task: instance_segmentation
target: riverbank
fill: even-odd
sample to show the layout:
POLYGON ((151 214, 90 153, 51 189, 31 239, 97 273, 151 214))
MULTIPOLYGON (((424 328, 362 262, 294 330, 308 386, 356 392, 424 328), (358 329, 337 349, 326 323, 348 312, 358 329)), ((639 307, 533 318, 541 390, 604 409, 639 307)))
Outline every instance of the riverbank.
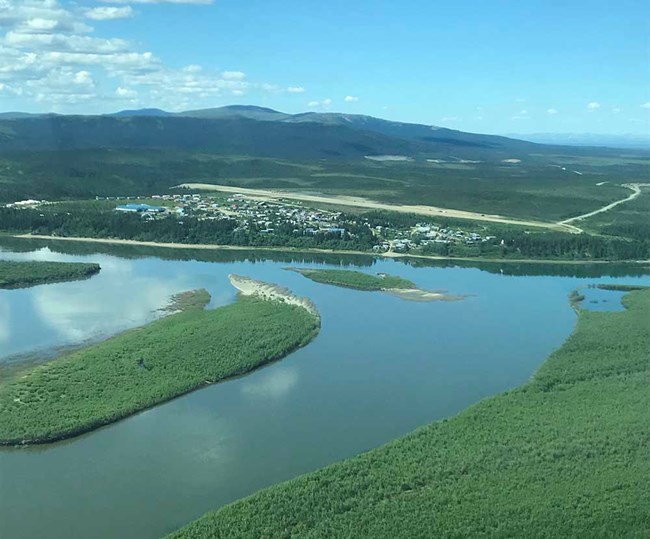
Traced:
POLYGON ((213 310, 203 310, 207 293, 199 290, 197 298, 180 297, 180 301, 191 308, 129 331, 27 371, 16 379, 0 383, 0 445, 21 445, 47 443, 80 435, 204 386, 247 373, 263 365, 279 359, 313 339, 320 329, 319 318, 306 310, 280 301, 270 301, 259 297, 239 297, 235 303, 213 310))
POLYGON ((354 250, 339 250, 308 248, 300 248, 257 246, 246 246, 207 244, 186 244, 102 238, 82 237, 66 237, 31 234, 8 235, 16 239, 50 240, 70 242, 149 247, 176 249, 190 249, 214 251, 248 251, 315 254, 358 255, 374 258, 403 259, 414 259, 438 261, 483 262, 499 263, 552 264, 584 265, 589 264, 617 264, 650 265, 650 260, 589 260, 555 259, 505 258, 471 257, 450 257, 434 255, 423 255, 406 253, 386 252, 378 253, 354 250))
POLYGON ((10 289, 23 288, 51 283, 86 279, 98 273, 101 269, 98 264, 88 263, 53 262, 17 261, 0 260, 0 289, 10 289))
POLYGON ((645 502, 650 495, 647 441, 650 431, 650 395, 647 384, 650 367, 647 352, 650 347, 650 290, 635 290, 624 297, 625 312, 600 312, 580 310, 574 334, 551 356, 527 385, 477 404, 454 418, 437 422, 379 448, 263 491, 205 516, 172 535, 174 539, 279 536, 398 538, 438 536, 570 537, 613 536, 641 537, 650 533, 650 509, 645 502))

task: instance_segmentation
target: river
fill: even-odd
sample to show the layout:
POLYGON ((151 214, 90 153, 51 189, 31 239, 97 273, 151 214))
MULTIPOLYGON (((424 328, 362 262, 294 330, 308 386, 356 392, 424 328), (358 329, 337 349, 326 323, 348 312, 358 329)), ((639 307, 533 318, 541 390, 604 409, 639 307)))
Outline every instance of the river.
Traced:
MULTIPOLYGON (((48 446, 0 449, 0 538, 156 538, 211 510, 268 486, 374 447, 432 421, 452 415, 486 397, 525 383, 549 354, 571 333, 576 317, 566 298, 574 288, 597 282, 650 283, 649 275, 624 276, 640 270, 617 269, 616 276, 574 277, 547 265, 520 269, 529 275, 508 275, 510 270, 453 266, 412 266, 405 262, 362 257, 258 256, 244 252, 219 255, 192 252, 168 254, 114 249, 104 246, 68 247, 55 243, 0 242, 0 258, 22 260, 88 261, 101 263, 102 272, 89 280, 45 285, 27 289, 0 291, 0 376, 27 362, 54 358, 61 349, 97 340, 156 318, 173 293, 201 287, 213 294, 210 309, 234 301, 236 292, 228 282, 230 272, 285 286, 313 300, 322 316, 322 329, 316 340, 283 360, 244 377, 205 388, 82 437, 48 446), (421 288, 468 296, 461 302, 410 302, 385 294, 338 288, 313 282, 285 267, 322 267, 324 262, 373 273, 384 272, 410 279, 421 288)), ((595 301, 602 304, 608 300, 601 290, 595 301)), ((593 270, 594 274, 610 271, 602 267, 593 270)))

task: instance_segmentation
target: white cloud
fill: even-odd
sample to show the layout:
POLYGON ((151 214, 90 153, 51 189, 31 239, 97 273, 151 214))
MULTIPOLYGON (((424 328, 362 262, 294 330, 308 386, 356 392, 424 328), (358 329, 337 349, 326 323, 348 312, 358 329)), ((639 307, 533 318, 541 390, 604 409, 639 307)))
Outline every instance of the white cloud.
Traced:
POLYGON ((526 109, 519 111, 519 115, 528 115, 528 110, 524 110, 526 109))
MULTIPOLYGON (((109 29, 111 20, 137 15, 129 3, 173 3, 210 4, 211 0, 175 0, 145 1, 107 0, 105 6, 81 7, 72 2, 64 4, 61 0, 0 0, 0 79, 3 98, 21 96, 21 104, 48 103, 60 105, 73 105, 77 103, 92 103, 93 110, 103 110, 112 100, 136 100, 144 106, 155 106, 172 110, 213 105, 218 97, 239 96, 250 90, 273 92, 302 93, 305 89, 299 86, 286 87, 277 84, 248 82, 245 72, 236 70, 216 71, 194 64, 179 68, 168 67, 151 51, 144 51, 134 43, 106 32, 99 38, 87 21, 106 21, 105 28, 109 29)), ((319 106, 329 106, 326 99, 319 106)), ((65 113, 65 107, 55 109, 65 113)), ((89 104, 83 111, 91 111, 89 104)))
POLYGON ((349 95, 344 98, 344 100, 345 102, 350 103, 357 102, 359 101, 359 97, 349 95))
POLYGON ((328 98, 327 98, 322 101, 322 105, 326 107, 331 105, 332 103, 332 99, 328 98))
POLYGON ((121 39, 105 39, 86 36, 59 34, 34 34, 10 31, 5 34, 4 43, 12 47, 46 50, 78 52, 106 54, 125 51, 128 47, 127 42, 121 39))
POLYGON ((551 115, 555 115, 559 113, 559 111, 557 109, 553 108, 549 108, 548 110, 547 108, 547 113, 551 115))
POLYGON ((621 108, 617 107, 613 107, 612 109, 612 113, 617 114, 621 112, 621 108))
POLYGON ((99 0, 106 3, 125 4, 185 4, 206 5, 214 4, 214 0, 99 0))
POLYGON ((246 77, 245 73, 240 71, 225 71, 220 75, 226 80, 244 80, 246 77))
POLYGON ((129 99, 131 100, 136 98, 138 94, 134 90, 123 87, 122 88, 121 86, 117 88, 115 93, 117 98, 122 99, 129 99))
POLYGON ((86 10, 85 13, 85 17, 92 20, 100 21, 122 19, 133 17, 134 12, 131 6, 115 7, 117 6, 101 6, 86 10))
POLYGON ((73 81, 75 84, 88 85, 94 85, 93 79, 88 71, 80 71, 75 73, 73 81))
POLYGON ((588 102, 587 108, 589 111, 593 111, 597 110, 601 108, 601 104, 597 102, 590 102, 589 104, 588 102))
POLYGON ((641 105, 641 108, 648 109, 650 109, 650 101, 646 102, 641 105))
POLYGON ((306 105, 310 108, 314 108, 320 106, 320 102, 318 101, 311 101, 306 105))

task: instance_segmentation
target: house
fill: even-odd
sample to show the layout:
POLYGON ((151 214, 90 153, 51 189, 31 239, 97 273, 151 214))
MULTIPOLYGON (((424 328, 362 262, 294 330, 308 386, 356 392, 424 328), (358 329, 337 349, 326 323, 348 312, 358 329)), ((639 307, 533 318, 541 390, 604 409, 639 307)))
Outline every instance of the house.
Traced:
POLYGON ((153 206, 146 204, 126 204, 115 207, 115 211, 126 212, 134 212, 138 213, 147 212, 152 212, 157 213, 164 212, 166 208, 159 206, 153 206))

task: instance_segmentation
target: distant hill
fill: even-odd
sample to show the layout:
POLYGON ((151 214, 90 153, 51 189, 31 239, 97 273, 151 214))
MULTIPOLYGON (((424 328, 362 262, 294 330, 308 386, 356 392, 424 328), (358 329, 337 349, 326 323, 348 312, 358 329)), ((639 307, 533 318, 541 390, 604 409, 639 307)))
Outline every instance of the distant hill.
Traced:
POLYGON ((534 133, 530 134, 512 135, 518 138, 529 141, 544 144, 603 147, 642 149, 650 149, 650 134, 646 135, 634 135, 630 134, 614 135, 608 135, 588 133, 534 133))
POLYGON ((413 155, 428 151, 428 146, 417 142, 394 138, 368 131, 362 132, 341 126, 334 126, 258 121, 245 118, 217 120, 178 116, 166 117, 136 116, 58 116, 47 118, 26 118, 0 121, 0 152, 99 149, 164 149, 195 150, 226 155, 244 155, 304 160, 327 158, 362 158, 367 155, 398 154, 413 155))
POLYGON ((285 114, 268 108, 249 106, 230 106, 220 108, 171 113, 158 109, 125 110, 114 114, 97 116, 25 115, 14 113, 0 118, 0 152, 32 150, 38 151, 88 149, 173 149, 207 151, 227 155, 232 154, 302 160, 325 158, 359 159, 368 156, 404 156, 410 158, 420 158, 497 160, 514 157, 537 148, 535 144, 497 136, 474 134, 432 126, 394 122, 368 116, 328 113, 285 114))
POLYGON ((263 107, 236 105, 224 107, 173 113, 158 109, 125 110, 109 115, 33 115, 22 113, 5 113, 0 116, 0 153, 19 151, 45 151, 111 149, 136 149, 200 151, 223 155, 244 155, 254 157, 273 157, 293 160, 386 158, 390 160, 416 159, 422 161, 429 159, 453 163, 474 161, 498 163, 504 160, 527 158, 534 161, 544 154, 567 153, 588 155, 596 150, 539 145, 535 143, 501 136, 470 133, 435 126, 391 121, 368 116, 337 113, 306 113, 291 115, 263 107))
POLYGON ((110 114, 107 116, 128 117, 136 116, 157 117, 161 117, 172 116, 175 114, 160 109, 154 108, 144 108, 146 109, 129 110, 125 110, 110 114))
POLYGON ((281 121, 292 117, 293 116, 268 108, 255 106, 237 105, 233 105, 223 107, 197 110, 193 110, 177 113, 176 116, 181 116, 208 119, 231 119, 244 118, 261 121, 281 121))

